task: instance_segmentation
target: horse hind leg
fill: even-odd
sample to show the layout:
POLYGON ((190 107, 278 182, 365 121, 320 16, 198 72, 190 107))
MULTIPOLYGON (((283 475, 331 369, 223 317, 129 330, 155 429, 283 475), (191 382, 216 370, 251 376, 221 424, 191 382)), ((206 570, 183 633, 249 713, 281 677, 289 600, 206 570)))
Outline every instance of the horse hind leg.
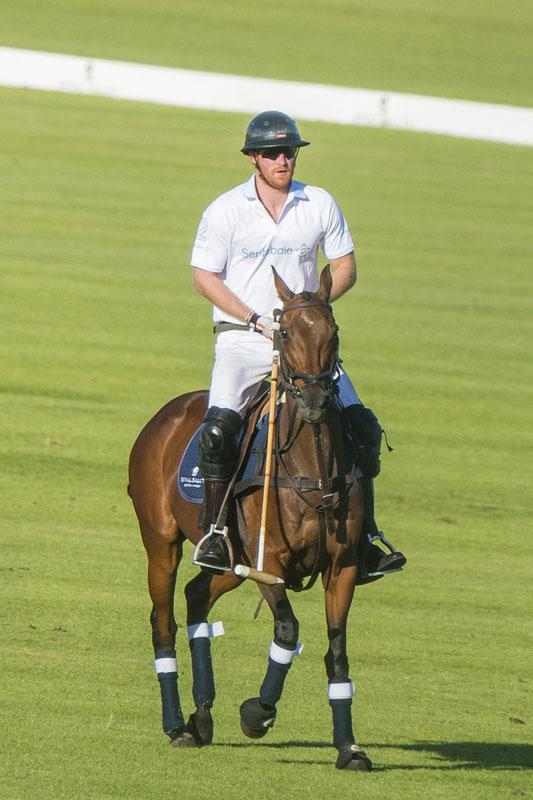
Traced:
POLYGON ((174 594, 177 570, 182 554, 183 537, 178 531, 175 521, 169 520, 167 525, 160 525, 156 529, 148 525, 141 525, 141 533, 148 557, 148 583, 152 606, 150 619, 155 660, 155 668, 160 688, 162 708, 162 725, 164 731, 172 741, 182 734, 185 727, 178 688, 177 662, 175 645, 177 626, 174 615, 174 594))
POLYGON ((298 633, 299 625, 291 606, 284 587, 280 586, 271 587, 262 585, 260 590, 268 603, 274 616, 274 638, 270 646, 267 671, 261 686, 258 697, 248 699, 240 706, 240 720, 243 733, 253 739, 262 738, 274 724, 276 717, 276 706, 281 698, 286 678, 293 661, 294 656, 298 654, 298 633))
POLYGON ((200 747, 211 744, 213 737, 213 722, 211 711, 216 695, 211 653, 210 637, 223 634, 222 623, 212 626, 207 622, 208 614, 216 601, 221 595, 239 585, 242 581, 231 573, 217 576, 201 572, 184 587, 187 606, 187 627, 192 667, 192 692, 196 710, 191 714, 183 732, 173 742, 174 747, 200 747))

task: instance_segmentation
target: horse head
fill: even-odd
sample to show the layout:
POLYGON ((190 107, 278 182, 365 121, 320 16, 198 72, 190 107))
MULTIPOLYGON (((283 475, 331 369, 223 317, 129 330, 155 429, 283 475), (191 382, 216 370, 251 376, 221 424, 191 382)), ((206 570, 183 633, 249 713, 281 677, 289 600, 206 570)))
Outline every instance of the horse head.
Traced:
POLYGON ((332 284, 331 272, 328 264, 322 271, 318 291, 314 293, 305 291, 297 294, 291 291, 273 267, 275 285, 279 296, 284 305, 280 318, 280 345, 281 381, 287 393, 294 398, 304 421, 317 424, 324 421, 330 401, 335 394, 334 374, 337 368, 339 339, 338 331, 329 302, 332 284))

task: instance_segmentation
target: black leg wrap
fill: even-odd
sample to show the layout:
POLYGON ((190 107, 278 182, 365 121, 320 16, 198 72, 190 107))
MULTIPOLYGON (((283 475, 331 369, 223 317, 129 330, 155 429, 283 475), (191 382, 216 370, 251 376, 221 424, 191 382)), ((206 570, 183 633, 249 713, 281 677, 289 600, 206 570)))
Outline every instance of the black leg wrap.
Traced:
POLYGON ((339 748, 346 744, 351 744, 355 742, 352 725, 352 715, 351 711, 352 699, 335 699, 329 701, 332 710, 333 722, 333 743, 335 747, 339 748))
POLYGON ((281 697, 285 680, 292 663, 285 664, 281 664, 269 658, 267 672, 260 689, 259 701, 264 707, 274 708, 281 697))
POLYGON ((215 699, 215 689, 209 638, 206 637, 192 638, 189 643, 191 654, 193 682, 193 697, 196 707, 211 707, 215 699))
MULTIPOLYGON (((164 732, 172 739, 181 734, 185 728, 185 724, 181 708, 178 691, 177 676, 177 672, 168 672, 158 674, 158 679, 160 687, 162 706, 162 724, 164 732)), ((176 654, 175 651, 164 651, 156 653, 156 658, 175 658, 176 654)))

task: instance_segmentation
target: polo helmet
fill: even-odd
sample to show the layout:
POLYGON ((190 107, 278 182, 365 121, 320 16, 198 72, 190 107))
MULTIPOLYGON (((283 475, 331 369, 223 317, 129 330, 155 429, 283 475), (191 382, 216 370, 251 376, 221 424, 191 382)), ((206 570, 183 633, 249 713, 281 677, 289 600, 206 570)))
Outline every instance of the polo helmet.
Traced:
POLYGON ((309 141, 301 139, 297 125, 291 117, 279 111, 266 111, 255 116, 249 123, 246 129, 245 144, 241 149, 242 153, 247 154, 251 151, 284 146, 297 148, 309 145, 309 141))

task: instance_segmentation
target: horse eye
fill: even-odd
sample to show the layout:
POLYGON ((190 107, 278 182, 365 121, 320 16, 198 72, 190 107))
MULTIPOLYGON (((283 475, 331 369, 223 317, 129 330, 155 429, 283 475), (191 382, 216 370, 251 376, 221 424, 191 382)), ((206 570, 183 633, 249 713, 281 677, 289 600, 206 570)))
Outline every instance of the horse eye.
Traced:
POLYGON ((285 339, 288 338, 289 334, 289 332, 287 328, 280 328, 279 332, 281 337, 285 339))

